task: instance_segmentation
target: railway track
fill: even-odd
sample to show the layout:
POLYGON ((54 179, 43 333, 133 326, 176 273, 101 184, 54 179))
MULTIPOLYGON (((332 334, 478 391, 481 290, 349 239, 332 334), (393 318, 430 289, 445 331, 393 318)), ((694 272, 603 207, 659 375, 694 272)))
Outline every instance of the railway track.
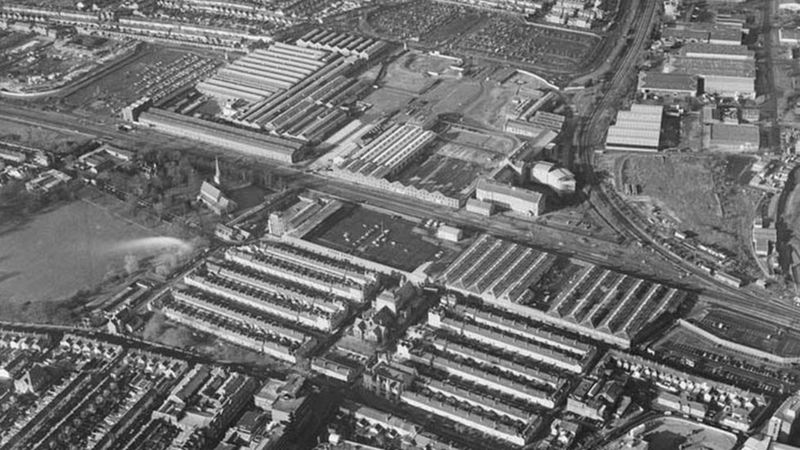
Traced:
POLYGON ((607 92, 596 105, 591 114, 579 125, 579 158, 587 185, 591 188, 590 205, 626 240, 647 243, 661 256, 694 277, 702 287, 710 303, 744 312, 751 316, 788 326, 797 325, 800 315, 792 306, 732 287, 713 278, 699 268, 666 249, 647 232, 644 219, 611 188, 602 182, 594 171, 594 150, 599 147, 611 121, 610 112, 617 110, 615 103, 626 95, 629 83, 632 79, 638 59, 647 44, 649 35, 658 18, 658 2, 646 1, 640 3, 637 23, 632 26, 636 33, 629 39, 629 47, 618 64, 618 69, 609 82, 607 92))

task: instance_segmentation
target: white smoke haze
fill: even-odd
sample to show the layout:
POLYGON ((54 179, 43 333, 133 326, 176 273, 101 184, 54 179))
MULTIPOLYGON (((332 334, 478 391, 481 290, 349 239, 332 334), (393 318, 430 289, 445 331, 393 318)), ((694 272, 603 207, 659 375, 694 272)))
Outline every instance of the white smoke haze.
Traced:
POLYGON ((110 246, 109 251, 123 256, 124 269, 129 275, 139 269, 143 260, 149 260, 158 275, 168 275, 183 260, 191 255, 195 247, 191 242, 168 236, 157 236, 123 241, 110 246))
POLYGON ((139 260, 135 255, 131 254, 126 254, 124 260, 124 267, 127 274, 130 275, 137 271, 139 268, 139 260))
POLYGON ((135 255, 154 256, 159 254, 168 253, 175 254, 180 257, 188 255, 193 251, 194 247, 190 242, 177 238, 165 236, 159 236, 157 237, 148 237, 124 241, 113 246, 111 251, 135 255))

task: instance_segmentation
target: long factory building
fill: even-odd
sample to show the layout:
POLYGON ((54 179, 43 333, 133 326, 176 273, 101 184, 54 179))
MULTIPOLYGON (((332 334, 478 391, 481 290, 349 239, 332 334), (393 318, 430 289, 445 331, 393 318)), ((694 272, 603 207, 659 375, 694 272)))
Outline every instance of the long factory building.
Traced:
POLYGON ((197 85, 197 89, 204 94, 223 99, 243 99, 253 103, 263 100, 276 92, 288 89, 309 76, 324 66, 330 53, 323 51, 275 42, 267 50, 259 49, 252 52, 221 69, 211 78, 197 85))
POLYGON ((268 158, 290 164, 299 161, 303 154, 304 144, 294 139, 284 138, 242 129, 227 125, 183 115, 157 108, 152 108, 139 115, 138 122, 149 126, 166 133, 203 142, 249 155, 268 158))
POLYGON ((435 138, 435 134, 418 126, 407 124, 403 125, 395 124, 366 145, 347 156, 345 160, 339 167, 343 170, 360 174, 366 177, 377 178, 387 178, 398 173, 417 156, 420 151, 435 138))
POLYGON ((676 289, 586 263, 570 261, 568 267, 551 272, 558 258, 554 255, 484 234, 457 258, 440 276, 447 287, 467 295, 477 296, 495 307, 535 321, 546 323, 627 349, 649 323, 683 300, 685 293, 676 289), (549 303, 543 305, 537 304, 539 295, 536 291, 536 285, 547 276, 565 276, 558 284, 560 291, 548 294, 549 303))
POLYGON ((630 111, 618 111, 615 125, 609 127, 605 146, 606 150, 653 152, 658 151, 660 142, 661 127, 663 115, 663 106, 633 104, 630 111))
MULTIPOLYGON (((415 125, 405 124, 393 124, 365 145, 359 147, 350 139, 339 145, 352 147, 343 160, 334 167, 331 174, 341 179, 424 201, 456 209, 462 207, 466 201, 466 196, 454 195, 404 184, 392 179, 413 161, 419 158, 424 149, 435 139, 436 134, 415 125)), ((362 127, 361 133, 372 128, 362 127)))
POLYGON ((218 71, 216 75, 196 86, 200 92, 226 101, 237 99, 245 100, 248 105, 229 120, 240 126, 267 131, 304 142, 320 142, 349 121, 348 112, 340 106, 356 99, 366 85, 348 76, 357 56, 344 56, 324 50, 281 43, 274 43, 266 50, 256 50, 218 71))
POLYGON ((278 91, 262 99, 256 101, 234 118, 234 122, 245 126, 267 130, 286 136, 305 141, 320 141, 343 126, 349 119, 347 112, 339 106, 354 99, 363 90, 364 84, 346 75, 352 67, 353 58, 334 56, 322 67, 287 89, 278 91))
POLYGON ((387 47, 383 41, 375 40, 371 38, 328 30, 315 29, 310 31, 295 42, 299 46, 323 50, 338 53, 344 56, 353 56, 363 59, 370 59, 387 47))
POLYGON ((669 64, 673 72, 700 76, 703 80, 703 92, 726 96, 741 96, 751 98, 755 96, 755 87, 756 69, 754 59, 731 59, 724 57, 697 57, 679 56, 671 59, 669 64))
POLYGON ((733 45, 702 43, 687 43, 681 49, 682 56, 689 58, 699 58, 722 59, 746 61, 755 59, 755 52, 742 45, 733 45))

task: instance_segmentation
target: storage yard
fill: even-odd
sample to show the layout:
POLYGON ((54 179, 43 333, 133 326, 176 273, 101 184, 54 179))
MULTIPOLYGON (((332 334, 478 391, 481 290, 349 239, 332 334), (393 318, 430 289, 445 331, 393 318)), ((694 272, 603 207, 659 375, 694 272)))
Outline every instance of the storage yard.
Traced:
MULTIPOLYGON (((789 384, 796 383, 800 377, 796 371, 786 371, 782 363, 768 361, 756 355, 748 355, 736 348, 727 348, 708 338, 682 322, 674 327, 652 347, 664 356, 665 360, 678 366, 690 367, 693 365, 700 373, 711 377, 736 378, 742 386, 754 391, 774 395, 787 388, 789 384)), ((778 339, 796 339, 797 336, 782 335, 778 339)), ((709 323, 708 330, 715 330, 709 323)))
POLYGON ((569 29, 549 27, 526 22, 523 18, 450 4, 414 1, 388 8, 384 8, 368 15, 365 31, 373 32, 389 40, 418 42, 421 46, 441 48, 466 55, 475 56, 495 62, 508 63, 526 67, 535 66, 543 70, 558 73, 580 69, 593 63, 602 39, 599 35, 575 32, 569 29))
POLYGON ((218 59, 152 45, 144 45, 131 60, 101 77, 94 82, 68 95, 65 100, 65 104, 74 108, 85 109, 94 114, 101 115, 119 114, 122 108, 144 97, 158 100, 181 88, 207 76, 222 63, 218 59))
POLYGON ((103 65, 132 52, 132 45, 84 35, 69 36, 58 39, 26 33, 12 32, 8 33, 0 31, 0 78, 0 88, 10 92, 29 94, 52 91, 89 74, 103 65))

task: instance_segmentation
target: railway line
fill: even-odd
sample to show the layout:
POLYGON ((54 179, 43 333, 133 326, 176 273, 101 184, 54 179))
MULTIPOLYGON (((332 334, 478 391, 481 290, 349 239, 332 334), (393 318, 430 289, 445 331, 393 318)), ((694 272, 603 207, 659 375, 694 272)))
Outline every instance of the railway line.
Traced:
POLYGON ((700 286, 710 303, 735 310, 770 322, 788 326, 796 326, 800 321, 800 312, 791 306, 750 292, 732 287, 713 278, 699 268, 665 248, 646 231, 647 226, 643 218, 610 187, 601 181, 593 169, 594 151, 599 147, 611 121, 611 113, 617 109, 615 103, 626 95, 629 83, 633 78, 638 60, 648 41, 648 36, 658 20, 658 2, 641 2, 639 18, 634 27, 635 33, 629 40, 629 47, 620 61, 617 71, 609 82, 607 92, 595 106, 592 112, 578 127, 578 155, 580 168, 591 191, 590 204, 617 232, 631 242, 638 242, 649 245, 658 255, 692 276, 693 281, 700 286))

